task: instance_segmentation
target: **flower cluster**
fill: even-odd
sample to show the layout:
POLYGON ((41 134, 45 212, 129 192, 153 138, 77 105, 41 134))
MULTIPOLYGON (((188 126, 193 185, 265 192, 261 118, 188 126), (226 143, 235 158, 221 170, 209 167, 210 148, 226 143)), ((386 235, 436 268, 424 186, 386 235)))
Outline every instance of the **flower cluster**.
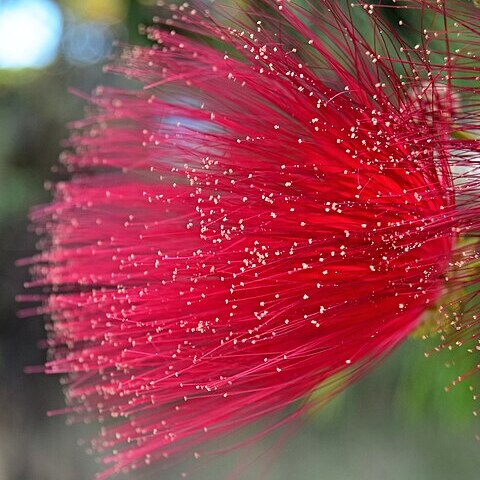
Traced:
POLYGON ((146 31, 153 47, 128 47, 108 69, 134 79, 140 86, 129 89, 97 88, 85 119, 72 123, 71 148, 61 159, 72 178, 55 184, 53 202, 34 211, 33 220, 42 239, 42 251, 34 258, 32 286, 44 289, 42 311, 50 316, 48 345, 52 353, 45 371, 65 375, 68 410, 76 417, 100 420, 103 425, 94 446, 108 466, 100 478, 172 458, 192 449, 199 456, 206 442, 267 417, 265 431, 291 417, 283 408, 297 401, 299 413, 310 407, 310 393, 320 387, 314 401, 326 400, 360 376, 416 328, 427 310, 437 308, 443 292, 465 287, 462 315, 447 313, 455 331, 451 341, 474 341, 478 333, 475 304, 480 213, 477 134, 480 127, 479 85, 480 10, 468 1, 417 0, 353 4, 334 0, 234 0, 169 6, 146 31))

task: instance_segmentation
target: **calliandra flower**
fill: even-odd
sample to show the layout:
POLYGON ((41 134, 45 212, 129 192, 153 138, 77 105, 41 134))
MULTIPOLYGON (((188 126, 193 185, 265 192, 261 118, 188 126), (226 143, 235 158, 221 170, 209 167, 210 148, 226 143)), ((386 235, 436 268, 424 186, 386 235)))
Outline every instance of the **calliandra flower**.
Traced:
POLYGON ((263 433, 334 395, 365 372, 415 330, 430 309, 438 310, 441 296, 463 288, 461 314, 450 314, 452 342, 474 343, 478 335, 477 309, 479 202, 476 131, 480 128, 478 93, 479 11, 469 2, 423 0, 390 2, 388 7, 360 2, 257 0, 250 5, 239 1, 171 6, 169 16, 146 31, 154 47, 128 47, 108 69, 139 81, 137 88, 100 88, 90 97, 87 118, 73 123, 69 150, 60 159, 72 178, 54 185, 54 202, 33 212, 33 220, 42 238, 42 251, 34 260, 32 286, 45 289, 42 311, 50 316, 48 345, 52 353, 45 371, 65 375, 68 410, 75 418, 97 419, 104 424, 94 444, 107 466, 101 478, 156 462, 167 462, 189 451, 201 456, 205 442, 266 418, 263 433), (401 20, 394 28, 385 18, 393 13, 401 20), (295 401, 298 413, 281 413, 295 401), (418 36, 419 45, 408 43, 407 36, 418 36))

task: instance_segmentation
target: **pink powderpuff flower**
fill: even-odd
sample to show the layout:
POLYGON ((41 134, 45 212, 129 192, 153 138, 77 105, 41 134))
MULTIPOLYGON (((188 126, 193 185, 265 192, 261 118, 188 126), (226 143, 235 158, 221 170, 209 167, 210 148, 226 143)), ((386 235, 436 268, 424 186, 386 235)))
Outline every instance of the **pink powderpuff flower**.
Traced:
POLYGON ((199 457, 208 441, 264 419, 261 434, 336 394, 386 355, 417 327, 428 310, 436 309, 442 293, 469 286, 461 298, 463 315, 447 314, 454 327, 448 342, 475 342, 479 332, 474 299, 478 292, 478 236, 480 217, 478 162, 480 115, 478 97, 480 38, 480 11, 471 2, 426 0, 350 4, 331 0, 257 0, 251 3, 235 1, 170 5, 147 31, 153 47, 128 47, 108 69, 138 81, 134 88, 100 88, 88 99, 90 106, 85 119, 73 123, 69 150, 60 158, 71 178, 54 185, 54 201, 33 211, 33 221, 41 237, 41 252, 33 260, 31 286, 43 289, 41 312, 48 314, 50 358, 44 370, 65 376, 68 410, 75 418, 98 419, 103 425, 93 444, 107 466, 100 479, 150 463, 168 462, 191 450, 199 457), (296 401, 298 413, 281 413, 296 401), (400 19, 394 28, 386 19, 394 14, 400 19), (417 36, 418 46, 405 40, 417 36))

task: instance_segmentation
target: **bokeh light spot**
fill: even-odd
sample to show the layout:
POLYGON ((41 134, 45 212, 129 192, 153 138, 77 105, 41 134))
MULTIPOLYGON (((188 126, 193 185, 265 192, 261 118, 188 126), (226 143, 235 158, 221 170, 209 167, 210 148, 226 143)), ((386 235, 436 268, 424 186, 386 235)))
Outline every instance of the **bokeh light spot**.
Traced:
POLYGON ((83 22, 70 25, 63 40, 63 48, 65 56, 70 63, 81 65, 93 64, 101 61, 107 57, 111 52, 114 39, 108 26, 97 22, 83 22))
POLYGON ((0 68, 6 69, 29 68, 41 68, 47 66, 55 60, 62 35, 63 19, 61 11, 57 4, 50 0, 17 0, 0 3, 0 68))

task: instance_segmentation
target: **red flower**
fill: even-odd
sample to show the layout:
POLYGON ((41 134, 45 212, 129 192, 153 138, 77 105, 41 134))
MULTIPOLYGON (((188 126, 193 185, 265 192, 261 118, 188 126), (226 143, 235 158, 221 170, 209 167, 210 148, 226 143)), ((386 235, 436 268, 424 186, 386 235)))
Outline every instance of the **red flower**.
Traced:
MULTIPOLYGON (((243 8, 233 1, 208 12, 199 7, 172 7, 171 19, 146 32, 156 42, 153 48, 129 47, 111 70, 139 80, 143 86, 133 89, 100 88, 90 100, 93 107, 84 120, 73 123, 72 150, 61 158, 73 178, 56 184, 54 202, 35 211, 33 218, 44 239, 43 252, 36 259, 33 284, 47 289, 44 311, 50 315, 48 373, 65 373, 70 412, 105 423, 94 445, 110 466, 100 478, 202 447, 202 443, 277 412, 298 399, 304 401, 299 411, 309 408, 308 395, 320 385, 328 398, 367 370, 416 328, 424 312, 437 302, 453 266, 461 267, 477 256, 475 244, 456 253, 457 236, 475 236, 479 226, 478 175, 472 170, 477 142, 451 132, 478 130, 480 115, 474 95, 478 81, 479 11, 464 2, 406 1, 389 9, 376 5, 351 6, 337 1, 309 2, 262 0, 243 8), (406 16, 397 31, 385 19, 386 11, 406 16), (419 46, 410 45, 402 36, 419 28, 419 46), (457 164, 468 181, 455 182, 457 164)), ((476 324, 469 315, 459 335, 471 335, 476 324)), ((470 269, 467 278, 472 285, 479 275, 470 269)), ((270 425, 284 421, 276 414, 270 425)))

